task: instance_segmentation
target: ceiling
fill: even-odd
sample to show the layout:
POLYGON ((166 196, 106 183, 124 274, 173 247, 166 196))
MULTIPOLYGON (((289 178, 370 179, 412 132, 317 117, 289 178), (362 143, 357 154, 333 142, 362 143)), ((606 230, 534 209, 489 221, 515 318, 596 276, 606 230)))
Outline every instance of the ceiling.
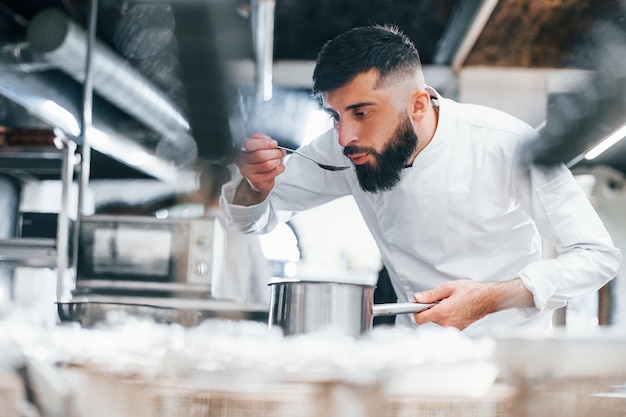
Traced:
MULTIPOLYGON (((276 0, 273 16, 273 41, 270 46, 272 62, 315 60, 318 51, 327 40, 352 27, 380 23, 395 23, 415 42, 424 65, 448 66, 456 70, 465 66, 485 66, 535 68, 572 68, 594 70, 597 76, 578 90, 549 100, 548 121, 536 150, 538 160, 546 163, 567 162, 575 158, 598 138, 626 120, 624 58, 626 54, 624 1, 560 0, 315 0, 276 0)), ((189 124, 188 128, 170 134, 133 115, 134 109, 121 109, 96 89, 94 100, 94 121, 106 125, 159 158, 183 168, 197 159, 228 159, 234 152, 232 107, 256 101, 247 96, 254 93, 231 82, 226 61, 242 59, 256 60, 254 38, 260 34, 253 22, 256 1, 238 0, 100 0, 97 15, 97 39, 157 90, 171 108, 180 112, 189 124), (192 136, 198 156, 191 156, 185 136, 192 136)), ((27 45, 27 30, 33 19, 45 9, 58 8, 83 27, 87 27, 89 3, 85 0, 3 0, 0 9, 0 71, 13 77, 0 76, 0 87, 21 82, 27 76, 46 86, 59 80, 64 88, 50 88, 63 101, 71 91, 70 106, 80 109, 81 84, 56 67, 31 69, 27 74, 7 56, 19 50, 25 55, 29 48, 15 49, 14 45, 27 45)), ((154 176, 138 168, 133 168, 120 157, 110 157, 96 148, 92 162, 91 176, 95 178, 137 178, 154 176)), ((38 127, 50 125, 49 120, 0 93, 0 125, 11 127, 38 127)), ((626 143, 592 163, 608 164, 626 174, 626 143)), ((285 89, 286 93, 308 98, 308 92, 285 89)), ((124 99, 133 93, 132 89, 115 92, 124 99)), ((592 164, 582 161, 577 166, 592 164)))

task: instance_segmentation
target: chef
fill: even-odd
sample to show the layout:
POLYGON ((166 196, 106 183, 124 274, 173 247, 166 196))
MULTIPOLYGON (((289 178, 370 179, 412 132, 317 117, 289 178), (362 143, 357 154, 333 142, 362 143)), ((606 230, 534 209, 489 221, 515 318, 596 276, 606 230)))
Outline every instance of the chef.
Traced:
POLYGON ((333 129, 302 148, 302 152, 326 164, 351 165, 349 170, 327 172, 305 158, 292 158, 284 164, 285 151, 276 148, 277 142, 259 131, 245 140, 237 165, 241 175, 224 186, 220 204, 229 221, 247 233, 266 233, 297 213, 352 194, 378 246, 399 302, 437 303, 426 311, 397 317, 396 325, 434 325, 458 328, 470 335, 484 335, 511 330, 547 335, 552 330, 552 312, 573 299, 597 290, 614 277, 622 257, 581 188, 565 166, 535 166, 523 150, 536 138, 536 132, 525 123, 498 110, 470 104, 462 104, 443 97, 425 83, 418 52, 410 40, 394 26, 373 26, 353 29, 328 42, 319 53, 313 76, 313 91, 334 123, 333 129), (554 247, 557 257, 541 259, 542 239, 554 247))

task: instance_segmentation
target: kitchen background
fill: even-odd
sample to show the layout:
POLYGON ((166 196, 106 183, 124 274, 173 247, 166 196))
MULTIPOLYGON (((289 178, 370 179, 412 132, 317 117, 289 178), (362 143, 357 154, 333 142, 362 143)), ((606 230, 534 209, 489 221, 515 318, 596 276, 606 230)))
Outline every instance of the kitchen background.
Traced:
MULTIPOLYGON (((371 416, 624 417, 626 395, 626 298, 625 265, 609 285, 559 311, 554 338, 526 338, 522 335, 474 339, 452 329, 375 327, 355 340, 332 332, 288 337, 267 326, 268 305, 219 299, 221 230, 205 217, 198 196, 198 164, 211 161, 230 163, 247 133, 261 129, 288 146, 300 146, 331 126, 309 94, 315 57, 324 42, 351 27, 393 21, 413 39, 421 54, 427 82, 445 96, 506 110, 537 128, 541 135, 528 152, 537 163, 563 162, 571 168, 622 252, 626 254, 626 140, 626 10, 625 0, 1 0, 0 11, 0 417, 220 416, 224 417, 371 416), (618 131, 607 151, 593 157, 590 150, 618 131)), ((275 275, 375 282, 381 265, 376 247, 350 197, 298 215, 291 223, 260 239, 275 275)))
MULTIPOLYGON (((0 6, 0 124, 3 130, 0 164, 3 215, 0 232, 13 245, 23 213, 61 213, 75 219, 77 210, 86 215, 114 210, 140 211, 161 204, 160 217, 187 218, 199 215, 197 204, 189 198, 197 187, 196 161, 230 161, 244 133, 261 129, 288 145, 299 146, 330 127, 309 95, 315 55, 326 40, 353 26, 386 22, 397 23, 415 42, 422 56, 427 82, 444 95, 462 101, 488 105, 510 112, 543 132, 532 156, 541 163, 567 162, 588 193, 619 247, 626 249, 623 213, 626 144, 620 142, 592 161, 582 157, 588 149, 626 122, 625 85, 626 40, 623 2, 559 1, 334 1, 302 2, 281 0, 163 1, 103 0, 97 3, 97 13, 90 15, 88 0, 5 0, 0 6), (70 155, 70 188, 64 191, 62 138, 78 145, 77 155, 70 155), (85 67, 91 26, 94 38, 91 73, 85 67), (85 100, 88 83, 93 87, 92 103, 85 100), (85 104, 91 104, 91 118, 85 118, 85 104)), ((293 231, 284 229, 261 238, 268 257, 297 263, 296 274, 357 275, 374 282, 381 266, 376 248, 350 198, 299 215, 293 222, 302 259, 293 258, 293 231)), ((2 270, 0 298, 32 300, 54 299, 58 289, 54 269, 10 265, 2 270)), ((598 295, 569 307, 566 322, 571 326, 598 325, 598 295)), ((610 313, 603 319, 615 324, 626 323, 624 270, 610 287, 610 313)))

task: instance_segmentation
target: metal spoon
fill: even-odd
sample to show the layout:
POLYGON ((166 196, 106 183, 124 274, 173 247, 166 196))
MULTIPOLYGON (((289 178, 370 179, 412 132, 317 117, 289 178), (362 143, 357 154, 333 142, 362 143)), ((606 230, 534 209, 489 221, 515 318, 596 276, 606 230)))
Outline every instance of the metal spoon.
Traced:
POLYGON ((299 152, 299 151, 289 148, 281 146, 275 146, 278 148, 284 150, 289 153, 293 153, 308 159, 312 161, 317 164, 317 165, 323 169, 331 171, 339 171, 344 170, 350 168, 350 166, 341 166, 329 165, 321 163, 317 161, 311 157, 299 152))

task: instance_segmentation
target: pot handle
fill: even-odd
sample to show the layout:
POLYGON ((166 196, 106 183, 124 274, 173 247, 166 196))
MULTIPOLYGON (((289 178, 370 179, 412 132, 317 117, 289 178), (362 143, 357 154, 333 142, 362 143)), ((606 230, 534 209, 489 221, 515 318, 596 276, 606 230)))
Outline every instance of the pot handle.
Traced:
POLYGON ((373 307, 373 317, 382 316, 388 316, 407 313, 414 313, 422 311, 431 307, 437 303, 430 303, 426 304, 409 302, 411 303, 393 303, 375 304, 373 307))

